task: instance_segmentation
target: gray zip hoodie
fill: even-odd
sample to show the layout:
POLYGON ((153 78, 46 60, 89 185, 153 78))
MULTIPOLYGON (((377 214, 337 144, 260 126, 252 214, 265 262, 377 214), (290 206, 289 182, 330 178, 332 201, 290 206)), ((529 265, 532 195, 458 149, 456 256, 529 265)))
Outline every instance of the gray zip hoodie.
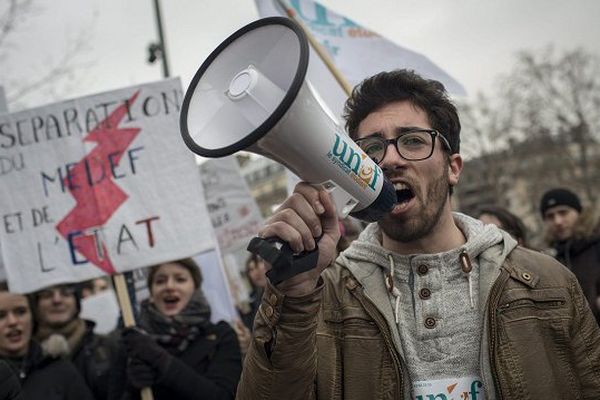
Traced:
POLYGON ((487 342, 486 315, 488 295, 506 257, 516 246, 516 241, 493 225, 483 225, 480 221, 459 213, 453 213, 454 219, 468 241, 459 248, 438 254, 398 255, 381 247, 381 233, 377 224, 370 224, 353 244, 339 256, 338 262, 352 273, 364 288, 364 293, 384 316, 390 328, 395 346, 406 365, 404 378, 405 398, 413 398, 412 383, 417 382, 470 376, 482 379, 487 399, 494 399, 493 381, 490 369, 487 342), (386 275, 394 278, 386 283, 386 275))

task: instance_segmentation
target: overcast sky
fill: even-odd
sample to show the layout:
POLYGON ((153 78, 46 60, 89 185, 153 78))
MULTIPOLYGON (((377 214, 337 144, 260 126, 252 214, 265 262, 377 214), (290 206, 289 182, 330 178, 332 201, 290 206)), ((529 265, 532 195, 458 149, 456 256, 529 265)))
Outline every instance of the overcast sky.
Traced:
MULTIPOLYGON (((540 49, 552 43, 558 50, 582 47, 600 56, 600 0, 561 1, 557 0, 409 0, 321 0, 322 4, 401 45, 425 55, 463 84, 471 97, 478 91, 489 91, 498 75, 510 71, 515 52, 522 49, 540 49)), ((161 79, 162 75, 160 64, 147 65, 147 45, 157 37, 152 0, 38 0, 32 13, 17 27, 18 31, 10 37, 10 42, 3 44, 4 56, 0 61, 0 83, 9 94, 14 91, 13 80, 31 80, 45 71, 47 67, 58 60, 69 42, 83 32, 86 36, 87 50, 79 55, 71 81, 74 85, 59 88, 60 97, 69 98, 161 79)), ((180 76, 185 89, 196 70, 212 50, 233 31, 258 18, 253 0, 163 0, 161 4, 172 76, 180 76)), ((21 104, 11 107, 41 105, 57 100, 44 91, 26 98, 21 104)), ((5 10, 9 1, 1 0, 0 12, 5 10)))

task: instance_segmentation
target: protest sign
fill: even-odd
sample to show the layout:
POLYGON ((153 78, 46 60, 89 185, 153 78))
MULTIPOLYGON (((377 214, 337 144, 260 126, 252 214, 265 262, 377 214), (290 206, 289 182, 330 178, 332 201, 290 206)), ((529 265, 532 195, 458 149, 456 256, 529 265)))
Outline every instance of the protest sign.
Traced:
POLYGON ((242 280, 241 271, 249 254, 246 250, 248 243, 257 233, 263 222, 263 218, 246 182, 242 176, 235 156, 207 160, 200 165, 201 178, 208 210, 219 247, 219 251, 222 256, 220 266, 229 285, 229 290, 226 294, 232 298, 238 304, 248 300, 249 296, 247 285, 242 280))
POLYGON ((0 282, 6 281, 6 274, 2 257, 2 247, 0 242, 0 282))
POLYGON ((3 86, 0 85, 0 113, 4 113, 8 112, 8 106, 6 97, 5 92, 3 86))
POLYGON ((115 292, 111 289, 108 289, 96 294, 92 295, 81 300, 81 311, 79 317, 88 320, 95 322, 94 332, 98 334, 108 334, 114 330, 117 326, 120 311, 119 306, 115 292))
POLYGON ((0 183, 4 193, 0 198, 0 238, 7 277, 11 290, 17 292, 28 292, 57 283, 82 281, 106 274, 113 274, 193 255, 215 246, 193 155, 184 146, 179 133, 178 120, 183 93, 179 79, 172 79, 85 97, 17 113, 0 115, 0 183))
MULTIPOLYGON (((7 101, 5 93, 3 86, 0 85, 0 113, 4 113, 8 112, 8 108, 7 101)), ((6 280, 6 275, 4 270, 4 266, 2 257, 1 244, 0 246, 0 282, 6 280)))
POLYGON ((248 243, 262 225, 263 221, 260 211, 244 179, 241 175, 238 163, 234 156, 208 160, 200 165, 200 173, 207 207, 221 253, 225 254, 234 252, 240 249, 245 249, 248 243))
POLYGON ((211 322, 216 323, 220 321, 226 321, 231 323, 239 318, 233 300, 228 284, 227 278, 223 267, 221 257, 218 249, 214 249, 195 256, 194 259, 199 266, 203 276, 202 289, 211 307, 211 322))

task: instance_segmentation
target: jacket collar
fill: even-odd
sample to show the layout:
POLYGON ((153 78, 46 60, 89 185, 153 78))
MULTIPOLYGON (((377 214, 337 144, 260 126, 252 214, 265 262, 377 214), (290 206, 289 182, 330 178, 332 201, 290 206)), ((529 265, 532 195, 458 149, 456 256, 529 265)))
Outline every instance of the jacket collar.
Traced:
MULTIPOLYGON (((380 239, 381 235, 376 224, 370 224, 355 242, 338 258, 338 262, 352 274, 355 278, 365 289, 364 294, 377 308, 384 317, 391 332, 394 344, 400 356, 404 357, 398 330, 395 326, 394 314, 388 291, 384 282, 384 273, 380 265, 390 262, 385 257, 390 253, 382 248, 380 239), (359 255, 359 261, 353 255, 359 255)), ((483 311, 481 315, 482 336, 480 356, 481 374, 485 384, 489 400, 495 400, 494 384, 489 362, 489 349, 488 345, 489 331, 487 324, 489 295, 492 285, 498 278, 503 265, 515 279, 526 281, 528 285, 534 285, 540 279, 523 267, 519 267, 510 262, 507 258, 517 245, 516 241, 506 232, 498 230, 501 236, 500 240, 494 244, 482 250, 477 256, 480 270, 479 279, 479 303, 483 311)), ((461 218, 467 224, 474 222, 472 218, 456 213, 455 218, 461 218)))

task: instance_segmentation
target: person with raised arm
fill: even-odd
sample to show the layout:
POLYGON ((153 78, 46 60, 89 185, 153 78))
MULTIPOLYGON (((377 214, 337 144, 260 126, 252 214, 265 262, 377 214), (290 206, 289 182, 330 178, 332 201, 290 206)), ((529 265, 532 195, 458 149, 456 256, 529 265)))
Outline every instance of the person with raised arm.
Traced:
POLYGON ((553 258, 521 247, 505 231, 451 210, 452 188, 458 184, 463 165, 460 149, 460 120, 442 84, 422 77, 412 71, 396 70, 371 76, 354 89, 346 104, 346 127, 350 136, 381 168, 396 189, 397 205, 381 220, 368 226, 352 244, 336 258, 336 244, 340 237, 336 210, 328 193, 305 183, 298 184, 292 194, 258 232, 262 238, 280 238, 297 253, 318 248, 319 256, 315 268, 278 283, 268 282, 255 320, 253 340, 246 356, 237 398, 241 400, 257 399, 452 399, 600 399, 600 332, 581 289, 572 273, 553 258))

